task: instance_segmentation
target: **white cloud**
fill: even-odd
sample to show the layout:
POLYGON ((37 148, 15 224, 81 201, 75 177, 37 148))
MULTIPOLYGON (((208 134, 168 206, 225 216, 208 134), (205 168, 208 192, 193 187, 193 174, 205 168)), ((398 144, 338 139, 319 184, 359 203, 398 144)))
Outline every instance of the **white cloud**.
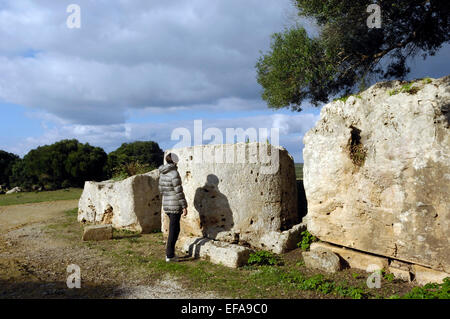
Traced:
MULTIPOLYGON (((114 150, 124 142, 132 142, 138 140, 152 140, 157 141, 163 149, 172 148, 178 141, 171 141, 171 134, 174 129, 182 127, 188 129, 193 137, 193 130, 194 122, 189 120, 176 120, 171 122, 155 123, 130 123, 111 125, 90 125, 68 124, 46 129, 44 135, 37 137, 29 137, 17 145, 7 148, 8 151, 23 155, 31 149, 41 145, 50 144, 63 139, 77 138, 80 142, 102 147, 108 152, 114 150)), ((225 138, 227 128, 257 128, 265 128, 269 130, 274 127, 280 128, 280 144, 286 148, 294 157, 296 161, 302 161, 301 153, 303 136, 317 121, 320 116, 309 113, 302 113, 293 115, 279 114, 254 116, 224 119, 202 120, 203 134, 207 128, 213 127, 218 128, 225 138)), ((210 141, 204 140, 204 144, 210 141)))
MULTIPOLYGON (((0 9, 0 96, 0 101, 36 108, 48 112, 73 123, 88 124, 114 124, 125 123, 128 111, 152 108, 175 109, 203 106, 206 111, 210 105, 218 105, 224 108, 237 101, 245 107, 259 99, 261 89, 256 82, 255 63, 260 54, 258 50, 265 50, 269 46, 271 34, 282 29, 291 0, 253 0, 221 0, 217 1, 201 0, 189 0, 169 1, 155 0, 77 1, 81 8, 82 29, 68 29, 65 24, 68 14, 65 7, 72 2, 47 0, 34 1, 20 0, 3 0, 0 9)), ((264 103, 257 103, 258 107, 265 108, 264 103)))

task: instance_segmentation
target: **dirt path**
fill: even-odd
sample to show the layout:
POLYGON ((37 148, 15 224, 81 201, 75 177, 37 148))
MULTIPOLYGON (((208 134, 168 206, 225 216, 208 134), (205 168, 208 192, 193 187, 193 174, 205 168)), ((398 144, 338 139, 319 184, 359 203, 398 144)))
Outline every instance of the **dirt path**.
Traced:
MULTIPOLYGON (((78 200, 70 200, 0 207, 0 298, 181 298, 218 298, 214 292, 201 292, 186 288, 177 280, 168 276, 156 281, 151 275, 146 275, 116 264, 115 260, 100 253, 88 245, 80 245, 78 231, 75 238, 73 229, 68 229, 61 231, 54 229, 55 225, 63 225, 69 221, 66 211, 77 208, 78 200), (71 264, 77 264, 82 269, 82 289, 68 289, 66 283, 68 275, 66 267, 71 264), (71 232, 71 237, 64 237, 71 232)), ((70 216, 71 224, 76 216, 70 216)))
POLYGON ((24 226, 28 224, 47 221, 52 218, 60 216, 62 212, 78 207, 78 200, 67 200, 63 201, 59 201, 36 203, 19 205, 5 206, 0 206, 0 234, 11 229, 24 226))

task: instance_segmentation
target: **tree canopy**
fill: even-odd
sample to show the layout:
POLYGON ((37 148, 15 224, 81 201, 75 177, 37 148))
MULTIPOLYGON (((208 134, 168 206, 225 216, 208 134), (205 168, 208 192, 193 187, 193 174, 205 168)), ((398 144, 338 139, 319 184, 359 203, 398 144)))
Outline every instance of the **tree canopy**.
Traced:
POLYGON ((49 145, 41 146, 31 151, 25 155, 23 159, 16 162, 12 170, 11 183, 22 186, 26 188, 30 188, 34 185, 38 185, 48 189, 55 189, 63 187, 81 187, 86 180, 90 180, 101 181, 107 177, 105 167, 107 156, 103 149, 86 144, 83 144, 75 140, 65 140, 49 145))
POLYGON ((16 162, 21 159, 17 155, 0 150, 0 185, 4 185, 8 187, 9 185, 9 179, 12 173, 12 168, 15 163, 16 162))
POLYGON ((116 150, 108 154, 108 169, 111 176, 117 169, 118 169, 129 164, 133 165, 138 163, 146 166, 150 170, 162 165, 164 153, 157 143, 152 141, 137 141, 132 143, 124 143, 116 150))
POLYGON ((0 150, 0 185, 11 186, 20 186, 28 190, 36 186, 49 190, 70 187, 82 187, 85 181, 101 181, 112 177, 114 173, 129 176, 146 172, 157 167, 163 163, 163 152, 157 143, 152 141, 140 141, 132 143, 124 143, 116 150, 107 155, 102 148, 80 143, 77 139, 63 140, 50 145, 41 146, 28 152, 22 160, 17 155, 0 150))
POLYGON ((313 18, 320 29, 320 35, 316 37, 309 36, 303 26, 297 25, 272 36, 271 49, 260 57, 256 65, 258 82, 263 88, 262 98, 273 108, 289 107, 300 112, 302 102, 310 100, 313 105, 328 102, 329 98, 341 92, 348 94, 357 88, 363 88, 371 79, 404 79, 410 70, 407 64, 407 59, 421 54, 424 59, 430 55, 434 55, 450 38, 449 13, 450 7, 445 0, 363 0, 359 1, 347 0, 294 0, 299 16, 313 18), (369 28, 367 21, 372 12, 367 12, 368 6, 375 3, 381 7, 381 28, 369 28))

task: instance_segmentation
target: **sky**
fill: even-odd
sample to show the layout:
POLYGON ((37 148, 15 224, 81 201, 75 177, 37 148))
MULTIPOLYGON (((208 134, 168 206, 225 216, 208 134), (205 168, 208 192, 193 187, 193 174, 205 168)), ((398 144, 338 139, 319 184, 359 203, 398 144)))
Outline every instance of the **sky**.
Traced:
MULTIPOLYGON (((193 132, 194 120, 201 120, 203 128, 217 127, 225 134, 226 128, 278 128, 280 132, 280 145, 284 146, 297 162, 302 162, 303 136, 319 119, 320 109, 305 105, 303 112, 269 109, 261 97, 262 89, 257 82, 255 65, 261 54, 269 49, 271 36, 296 22, 303 24, 311 34, 317 31, 313 23, 295 18, 295 11, 290 0, 82 0, 1 0, 0 6, 0 149, 23 156, 31 149, 65 139, 76 138, 81 142, 104 148, 106 152, 111 152, 125 142, 140 140, 157 141, 162 149, 169 149, 180 141, 171 138, 175 128, 186 128, 193 132), (69 4, 76 4, 80 7, 81 28, 69 28, 66 22, 73 12, 66 12, 69 4)), ((446 45, 436 56, 423 61, 420 57, 411 62, 410 79, 428 76, 439 77, 449 74, 450 46, 446 45)))

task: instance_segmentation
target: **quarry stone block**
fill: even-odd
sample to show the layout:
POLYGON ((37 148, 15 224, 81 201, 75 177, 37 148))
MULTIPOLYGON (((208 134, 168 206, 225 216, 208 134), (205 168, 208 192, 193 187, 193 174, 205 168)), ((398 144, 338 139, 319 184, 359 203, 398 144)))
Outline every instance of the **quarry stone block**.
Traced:
POLYGON ((215 264, 220 264, 232 268, 236 268, 247 264, 248 259, 251 252, 250 248, 224 242, 221 242, 206 238, 194 237, 182 237, 176 244, 177 249, 193 257, 207 260, 215 264))
POLYGON ((322 108, 319 121, 304 137, 304 185, 308 204, 307 225, 310 232, 323 241, 432 268, 438 271, 450 272, 450 256, 448 252, 450 232, 450 76, 428 81, 419 80, 412 83, 413 90, 408 92, 401 89, 405 83, 397 81, 376 84, 355 96, 350 96, 345 102, 340 100, 329 103, 322 108))
POLYGON ((396 268, 394 267, 389 266, 388 271, 390 273, 394 275, 394 279, 395 278, 409 282, 411 282, 412 273, 410 271, 396 268))
MULTIPOLYGON (((202 145, 165 151, 177 154, 179 159, 178 168, 188 206, 188 216, 181 220, 181 237, 203 237, 224 242, 248 245, 252 247, 280 252, 292 246, 291 242, 296 233, 284 233, 300 222, 297 206, 297 191, 294 162, 292 157, 284 148, 263 143, 238 143, 221 145, 202 145)), ((162 229, 164 236, 168 234, 168 217, 162 213, 162 229)))
POLYGON ((132 176, 122 181, 86 182, 79 202, 78 215, 78 221, 83 223, 108 224, 112 224, 114 228, 121 229, 126 229, 139 232, 148 233, 161 228, 161 199, 158 188, 159 174, 159 170, 155 170, 146 174, 132 176))
POLYGON ((417 284, 421 285, 425 285, 428 283, 443 283, 444 278, 450 277, 450 274, 445 272, 438 271, 425 267, 418 265, 413 265, 413 268, 415 280, 417 284))
POLYGON ((113 229, 112 225, 93 225, 89 226, 85 226, 83 234, 82 239, 84 241, 99 241, 112 239, 113 233, 113 229))

